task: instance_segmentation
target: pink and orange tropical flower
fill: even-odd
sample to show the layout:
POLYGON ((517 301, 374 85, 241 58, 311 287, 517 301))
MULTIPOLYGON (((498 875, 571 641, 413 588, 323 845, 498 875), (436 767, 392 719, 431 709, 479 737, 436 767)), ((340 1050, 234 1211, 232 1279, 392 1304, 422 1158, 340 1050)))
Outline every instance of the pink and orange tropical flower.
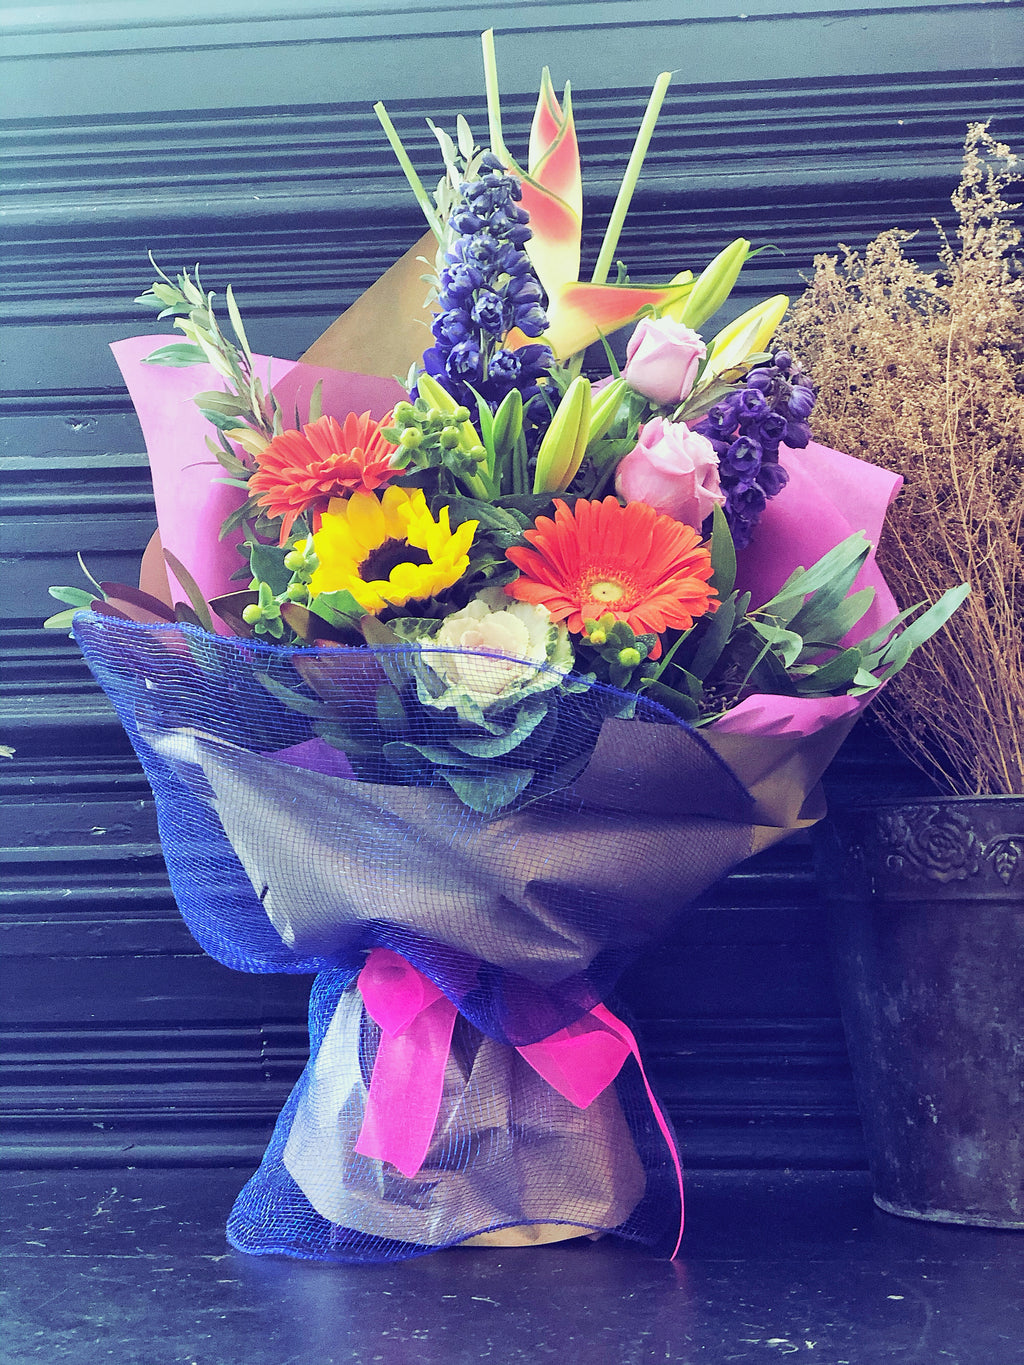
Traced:
MULTIPOLYGON (((571 633, 583 634, 585 622, 609 614, 629 625, 636 634, 661 634, 669 628, 688 630, 696 618, 717 609, 710 552, 696 531, 638 501, 623 507, 611 495, 601 500, 578 500, 572 510, 560 499, 555 501, 555 518, 540 517, 524 535, 532 548, 512 547, 506 553, 521 575, 504 590, 518 600, 545 606, 555 622, 564 621, 571 633)), ((662 650, 658 640, 650 657, 658 658, 662 650)))
POLYGON ((249 481, 250 494, 259 494, 258 502, 272 518, 282 517, 281 544, 286 542, 297 516, 312 511, 315 530, 331 499, 357 492, 371 493, 386 484, 397 471, 390 462, 397 447, 385 439, 381 430, 391 422, 391 414, 375 422, 368 412, 358 416, 350 413, 343 423, 326 415, 298 430, 288 430, 274 437, 256 456, 258 468, 249 481))
POLYGON ((660 311, 685 297, 693 285, 689 272, 666 285, 615 285, 580 282, 583 199, 579 153, 568 86, 562 111, 546 67, 531 131, 527 172, 513 168, 522 181, 522 206, 529 212, 532 237, 525 248, 548 297, 547 312, 550 326, 544 337, 558 358, 565 359, 652 309, 660 311))

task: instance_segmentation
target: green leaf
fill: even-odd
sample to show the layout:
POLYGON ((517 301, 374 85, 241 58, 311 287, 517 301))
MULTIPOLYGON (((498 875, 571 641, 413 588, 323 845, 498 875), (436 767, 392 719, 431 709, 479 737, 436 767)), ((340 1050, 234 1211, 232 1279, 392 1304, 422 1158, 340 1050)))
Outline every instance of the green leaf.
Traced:
POLYGON ((862 532, 855 532, 835 547, 808 569, 799 568, 790 576, 775 597, 758 609, 758 615, 774 617, 778 625, 788 625, 802 608, 806 597, 825 588, 854 569, 854 578, 873 547, 862 532))
POLYGON ((187 595, 200 625, 209 633, 214 633, 210 609, 193 577, 172 552, 164 547, 163 554, 165 560, 187 595))
POLYGON ((251 364, 252 360, 252 354, 238 307, 233 295, 232 286, 228 284, 225 291, 225 301, 232 328, 244 354, 251 364))
POLYGON ((288 550, 284 547, 253 542, 250 546, 250 567, 253 578, 267 584, 276 597, 285 592, 292 580, 292 572, 284 567, 284 560, 288 550))
MULTIPOLYGON (((875 593, 874 588, 865 588, 841 600, 827 613, 822 612, 819 616, 810 618, 810 625, 802 631, 805 641, 805 652, 809 658, 822 646, 836 647, 862 618, 874 601, 875 593)), ((796 631, 797 621, 803 619, 802 611, 790 624, 790 629, 796 631)), ((820 594, 816 594, 810 601, 815 602, 820 594)), ((857 642, 863 649, 863 641, 857 642)))
POLYGON ((401 732, 409 729, 409 723, 399 691, 393 687, 383 685, 377 688, 375 699, 375 707, 378 724, 386 732, 401 732))
POLYGON ((662 682, 656 680, 647 684, 644 690, 645 694, 661 705, 667 710, 687 722, 694 722, 699 714, 699 706, 694 698, 666 685, 662 682))
POLYGON ((238 428, 238 418, 234 415, 227 415, 215 409, 197 403, 197 407, 204 418, 221 431, 229 431, 238 428))
POLYGON ((259 680, 263 687, 290 709, 302 715, 320 720, 336 714, 335 709, 324 702, 303 696, 279 681, 269 674, 259 674, 259 680))
POLYGON ((469 737, 466 732, 457 731, 451 737, 449 742, 454 748, 472 757, 484 759, 500 757, 512 752, 522 744, 536 729, 547 713, 547 701, 541 697, 530 698, 519 708, 514 723, 507 733, 503 735, 475 738, 469 737))
POLYGON ((697 678, 705 680, 709 677, 720 658, 732 634, 737 619, 736 598, 730 597, 722 603, 716 612, 707 618, 707 624, 699 644, 688 666, 689 671, 697 678))
POLYGON ((365 608, 346 590, 320 593, 309 602, 307 610, 337 627, 357 627, 366 613, 365 608))
POLYGON ((915 650, 944 625, 970 594, 970 585, 965 583, 946 591, 939 600, 913 621, 881 651, 879 663, 885 671, 883 675, 887 680, 902 668, 915 650))
POLYGON ((767 641, 786 667, 790 668, 795 665, 804 649, 804 642, 802 637, 794 631, 752 618, 750 618, 750 624, 760 637, 767 641))
POLYGON ((66 586, 52 586, 47 589, 50 596, 61 602, 68 604, 77 609, 88 608, 96 598, 98 593, 79 588, 66 586))
POLYGON ((855 646, 840 652, 825 664, 810 671, 801 679, 797 679, 797 690, 800 695, 814 695, 818 696, 842 694, 852 683, 863 664, 863 653, 859 647, 855 646))
POLYGON ((198 405, 226 415, 231 415, 236 417, 249 415, 250 409, 248 404, 241 401, 237 396, 221 391, 204 391, 194 395, 193 401, 198 405))
POLYGON ((56 629, 69 630, 78 611, 82 609, 81 607, 73 607, 48 617, 43 623, 43 629, 56 629))
POLYGON ((143 359, 142 363, 147 364, 178 368, 207 363, 207 357, 200 347, 186 343, 174 343, 158 349, 143 359))
POLYGON ((712 515, 711 557, 713 572, 711 583, 717 591, 720 601, 724 602, 734 590, 737 564, 735 546, 727 518, 721 506, 715 504, 712 515))
POLYGON ((535 775, 533 769, 505 770, 484 777, 470 776, 456 772, 443 770, 439 774, 463 803, 469 808, 483 815, 492 815, 512 804, 529 786, 535 775))

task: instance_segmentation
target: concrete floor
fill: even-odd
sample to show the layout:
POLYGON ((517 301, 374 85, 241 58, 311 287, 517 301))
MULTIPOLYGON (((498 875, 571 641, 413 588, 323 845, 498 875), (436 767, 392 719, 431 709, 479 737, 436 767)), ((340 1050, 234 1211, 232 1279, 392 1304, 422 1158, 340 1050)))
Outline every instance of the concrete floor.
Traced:
POLYGON ((859 1173, 692 1172, 688 1178, 688 1226, 681 1256, 671 1265, 610 1241, 513 1250, 454 1250, 391 1266, 347 1267, 248 1257, 229 1249, 222 1236, 225 1217, 247 1171, 138 1169, 8 1172, 3 1177, 3 1365, 341 1365, 458 1365, 556 1361, 558 1365, 637 1365, 671 1361, 747 1365, 790 1357, 816 1365, 1022 1365, 1024 1359, 1024 1234, 938 1226, 890 1217, 873 1208, 866 1176, 859 1173))

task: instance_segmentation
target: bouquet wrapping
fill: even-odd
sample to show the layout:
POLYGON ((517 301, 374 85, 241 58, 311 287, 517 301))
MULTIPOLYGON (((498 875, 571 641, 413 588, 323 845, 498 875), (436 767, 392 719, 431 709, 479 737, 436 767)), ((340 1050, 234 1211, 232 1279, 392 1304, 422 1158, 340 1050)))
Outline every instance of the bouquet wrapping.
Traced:
MULTIPOLYGON (((242 1250, 344 1260, 385 1260, 490 1237, 526 1241, 609 1231, 668 1255, 678 1246, 682 1212, 679 1155, 628 1028, 608 1007, 617 977, 636 954, 665 935, 694 898, 741 860, 821 815, 817 781, 864 703, 860 699, 752 696, 705 731, 694 730, 653 702, 591 683, 575 694, 558 674, 558 738, 537 759, 553 790, 519 809, 488 816, 469 809, 441 778, 421 786, 369 780, 379 737, 376 695, 388 672, 409 662, 414 649, 295 648, 211 635, 186 624, 142 624, 97 614, 77 616, 74 631, 90 666, 116 707, 154 789, 162 844, 176 900, 200 946, 233 969, 318 973, 310 1001, 311 1060, 281 1115, 262 1166, 238 1198, 228 1235, 242 1250), (350 749, 325 741, 321 709, 342 721, 350 749)), ((768 508, 756 545, 740 555, 739 574, 767 598, 792 570, 849 534, 852 521, 875 537, 898 480, 818 447, 788 454, 790 496, 768 508)), ((118 346, 158 471, 181 432, 159 369, 129 368, 152 339, 118 346)), ((222 509, 211 492, 188 509, 196 546, 212 545, 222 509)), ((861 573, 877 594, 865 631, 891 614, 891 600, 872 562, 861 573)), ((459 668, 485 682, 489 656, 464 653, 459 668)), ((206 588, 217 591, 216 570, 200 561, 206 588)))
POLYGON ((491 147, 481 148, 461 118, 455 140, 436 128, 446 172, 431 202, 381 105, 377 111, 427 217, 436 251, 430 347, 422 351, 420 242, 315 343, 305 364, 253 355, 229 287, 230 342, 196 273, 160 277, 141 301, 171 316, 188 341, 143 337, 114 346, 143 427, 154 479, 160 538, 144 561, 142 585, 50 590, 75 608, 73 631, 147 770, 174 896, 199 945, 240 971, 312 973, 309 1062, 281 1114, 263 1162, 236 1201, 227 1232, 239 1249, 337 1261, 394 1260, 464 1243, 518 1244, 609 1233, 673 1256, 682 1236, 682 1159, 613 992, 620 973, 729 868, 822 816, 819 779, 865 703, 960 600, 898 612, 873 555, 898 478, 809 441, 813 390, 792 356, 765 350, 788 301, 779 295, 740 316, 706 343, 696 330, 723 304, 751 248, 739 238, 696 277, 686 270, 665 285, 607 284, 621 220, 669 76, 659 77, 591 282, 579 281, 582 193, 573 120, 544 75, 525 168, 504 147, 490 35, 484 35, 491 147), (587 347, 632 321, 625 363, 593 383, 583 371, 587 347), (389 377, 411 358, 410 388, 389 377))

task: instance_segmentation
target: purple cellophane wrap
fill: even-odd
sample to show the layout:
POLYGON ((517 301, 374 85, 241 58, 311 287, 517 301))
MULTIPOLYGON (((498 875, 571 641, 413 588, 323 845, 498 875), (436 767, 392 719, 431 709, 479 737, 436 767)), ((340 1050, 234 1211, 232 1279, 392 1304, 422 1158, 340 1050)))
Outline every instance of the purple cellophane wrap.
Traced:
POLYGON ((543 797, 489 816, 467 809, 435 770, 411 779, 381 757, 377 702, 387 661, 368 649, 299 650, 212 636, 187 626, 150 626, 82 613, 74 629, 90 667, 114 704, 151 781, 172 889, 193 935, 207 952, 233 969, 318 974, 310 1001, 311 1060, 282 1113, 264 1162, 238 1199, 228 1234, 242 1250, 346 1261, 380 1261, 416 1255, 502 1228, 551 1225, 613 1233, 669 1255, 679 1227, 679 1195, 672 1154, 656 1121, 637 1062, 629 1057, 613 1084, 586 1109, 576 1108, 535 1074, 516 1050, 577 1022, 609 997, 617 978, 636 953, 666 932, 683 907, 750 852, 752 801, 747 791, 699 735, 656 706, 603 688, 552 688, 546 734, 491 762, 494 771, 532 762, 543 797), (354 1150, 381 1031, 365 1011, 355 979, 372 948, 391 949, 435 983, 458 1010, 433 1143, 413 1178, 354 1150), (323 707, 344 721, 347 749, 326 741, 323 707))

